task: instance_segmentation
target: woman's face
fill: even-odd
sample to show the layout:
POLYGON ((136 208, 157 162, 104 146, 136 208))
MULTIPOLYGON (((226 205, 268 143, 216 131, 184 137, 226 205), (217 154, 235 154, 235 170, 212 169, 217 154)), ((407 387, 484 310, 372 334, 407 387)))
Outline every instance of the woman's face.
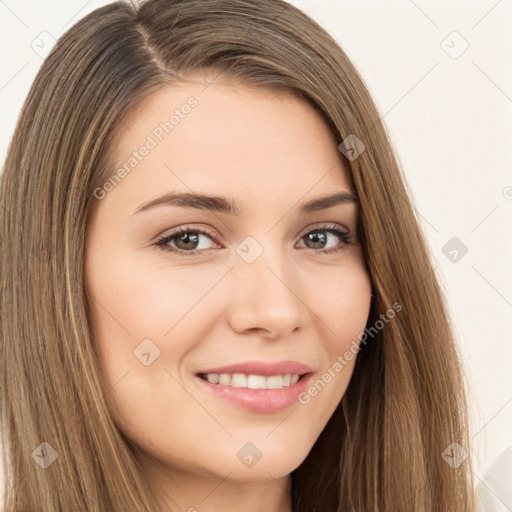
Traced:
POLYGON ((95 206, 88 224, 86 251, 86 274, 95 344, 108 385, 108 399, 116 425, 137 447, 147 466, 153 464, 175 476, 183 472, 233 481, 262 481, 287 475, 303 461, 345 393, 355 362, 342 356, 355 345, 367 322, 372 289, 356 237, 357 213, 354 202, 332 200, 313 207, 310 202, 336 194, 349 194, 350 185, 338 148, 320 117, 311 107, 295 97, 246 88, 192 81, 154 93, 127 116, 115 145, 118 175, 95 193, 95 206), (208 373, 211 383, 198 375, 208 373), (239 368, 218 369, 233 364, 239 368))

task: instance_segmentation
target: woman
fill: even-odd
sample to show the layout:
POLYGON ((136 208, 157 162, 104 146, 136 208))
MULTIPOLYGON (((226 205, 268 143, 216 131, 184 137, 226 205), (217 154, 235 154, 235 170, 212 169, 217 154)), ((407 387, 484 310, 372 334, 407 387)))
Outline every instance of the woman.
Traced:
POLYGON ((474 509, 463 378, 444 302, 401 172, 377 110, 360 75, 333 39, 303 12, 281 0, 150 0, 136 7, 119 1, 93 11, 64 34, 44 63, 30 91, 11 142, 1 182, 2 310, 2 400, 6 511, 132 510, 352 511, 470 511, 474 509))

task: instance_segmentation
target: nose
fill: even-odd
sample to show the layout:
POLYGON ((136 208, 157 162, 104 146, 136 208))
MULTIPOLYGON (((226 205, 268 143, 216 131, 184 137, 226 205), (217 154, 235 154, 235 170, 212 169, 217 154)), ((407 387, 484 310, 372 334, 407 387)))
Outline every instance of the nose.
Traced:
POLYGON ((229 311, 229 322, 233 330, 239 333, 253 332, 259 333, 269 339, 277 339, 286 337, 303 326, 308 314, 308 309, 305 303, 306 298, 302 296, 300 284, 292 266, 283 260, 277 250, 274 256, 266 249, 254 262, 248 263, 242 259, 237 260, 231 273, 232 305, 229 311))

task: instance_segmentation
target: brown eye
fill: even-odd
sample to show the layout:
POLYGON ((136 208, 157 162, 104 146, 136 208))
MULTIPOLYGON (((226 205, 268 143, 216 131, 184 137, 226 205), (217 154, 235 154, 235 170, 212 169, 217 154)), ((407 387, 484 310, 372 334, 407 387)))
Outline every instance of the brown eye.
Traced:
POLYGON ((183 227, 185 228, 180 228, 161 238, 154 244, 164 250, 175 252, 185 255, 195 255, 208 249, 208 247, 203 247, 209 243, 204 240, 213 240, 213 235, 205 230, 195 228, 183 227))
POLYGON ((331 253, 343 249, 346 245, 350 244, 352 240, 349 232, 341 230, 336 227, 319 227, 308 232, 302 236, 301 240, 304 240, 307 247, 320 253, 331 253), (335 238, 338 238, 341 243, 336 244, 335 238), (332 247, 327 247, 330 242, 334 244, 332 247))
POLYGON ((170 240, 174 239, 177 247, 182 250, 195 249, 199 243, 200 235, 198 232, 189 232, 173 236, 170 240))
MULTIPOLYGON (((163 250, 173 252, 181 255, 194 256, 205 252, 212 247, 208 247, 208 240, 215 241, 214 234, 203 229, 194 228, 187 226, 177 229, 163 236, 154 244, 163 250)), ((339 251, 352 242, 350 232, 339 229, 336 225, 329 225, 320 227, 309 231, 301 237, 301 241, 305 241, 305 247, 321 254, 327 254, 339 251), (335 242, 337 237, 338 243, 335 242)))

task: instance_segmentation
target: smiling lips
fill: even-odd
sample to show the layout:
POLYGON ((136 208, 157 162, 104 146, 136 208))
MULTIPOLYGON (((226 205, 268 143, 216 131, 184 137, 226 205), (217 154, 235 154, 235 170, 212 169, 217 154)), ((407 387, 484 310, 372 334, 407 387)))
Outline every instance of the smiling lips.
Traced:
POLYGON ((199 375, 212 384, 218 384, 222 386, 228 386, 240 388, 259 389, 281 389, 295 384, 299 379, 300 375, 287 373, 283 375, 274 375, 266 377, 261 375, 238 373, 231 374, 223 373, 209 373, 199 375))
POLYGON ((279 411, 288 407, 297 401, 298 395, 306 388, 312 369, 308 366, 295 361, 284 361, 273 363, 269 363, 254 361, 204 370, 196 374, 209 391, 220 397, 254 412, 266 413, 279 411))

